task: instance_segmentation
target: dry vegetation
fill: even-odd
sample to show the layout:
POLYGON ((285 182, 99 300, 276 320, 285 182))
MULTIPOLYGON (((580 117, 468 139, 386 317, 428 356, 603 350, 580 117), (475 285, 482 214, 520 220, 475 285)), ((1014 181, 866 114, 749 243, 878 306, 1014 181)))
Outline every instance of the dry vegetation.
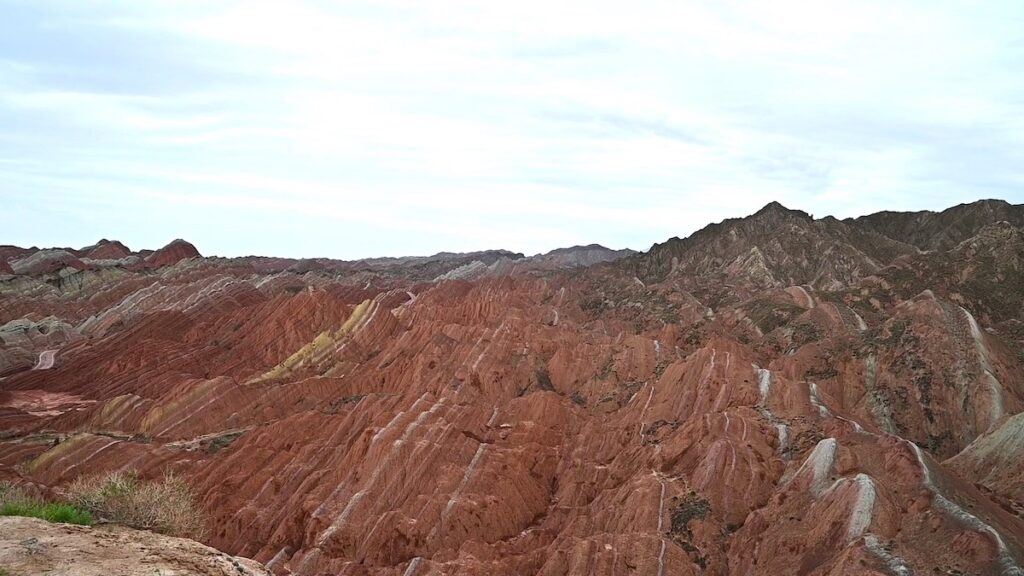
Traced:
POLYGON ((79 478, 67 488, 66 493, 68 500, 78 507, 89 511, 98 519, 136 528, 151 530, 170 535, 202 540, 206 533, 206 519, 197 505, 192 490, 184 480, 172 474, 167 474, 159 480, 141 481, 135 472, 112 472, 103 475, 79 478))

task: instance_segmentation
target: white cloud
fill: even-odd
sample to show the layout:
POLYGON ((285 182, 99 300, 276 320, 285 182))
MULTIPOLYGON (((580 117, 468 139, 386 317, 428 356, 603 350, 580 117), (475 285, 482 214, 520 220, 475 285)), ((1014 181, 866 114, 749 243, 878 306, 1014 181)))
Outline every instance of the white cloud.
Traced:
POLYGON ((502 247, 532 253, 571 243, 597 242, 640 249, 722 218, 746 214, 773 199, 815 213, 848 216, 880 209, 940 208, 970 198, 997 196, 1024 202, 1024 74, 1023 7, 1013 4, 903 2, 765 2, 429 2, 109 2, 89 7, 14 3, 0 31, 9 39, 0 62, 0 167, 6 176, 0 199, 19 208, 7 241, 38 244, 85 243, 107 235, 145 244, 180 236, 193 238, 207 253, 356 256, 502 247), (56 211, 71 225, 59 233, 41 224, 56 211), (47 198, 51 206, 34 218, 33 198, 47 198))

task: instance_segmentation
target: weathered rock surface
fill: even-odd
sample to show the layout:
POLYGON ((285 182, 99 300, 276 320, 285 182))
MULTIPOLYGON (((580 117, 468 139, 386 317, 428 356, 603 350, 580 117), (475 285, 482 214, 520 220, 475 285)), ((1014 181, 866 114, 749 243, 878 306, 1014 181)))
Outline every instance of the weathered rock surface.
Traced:
POLYGON ((9 576, 26 576, 44 574, 55 576, 152 576, 158 574, 208 576, 271 576, 265 568, 252 560, 227 555, 217 550, 190 540, 116 526, 85 527, 63 524, 54 524, 32 518, 0 517, 0 565, 9 576))
POLYGON ((928 251, 849 222, 819 219, 772 204, 754 216, 709 227, 688 239, 659 245, 650 252, 582 267, 583 257, 543 266, 497 252, 354 263, 193 257, 153 271, 110 268, 82 271, 74 284, 18 275, 0 283, 4 320, 56 318, 77 333, 29 369, 7 372, 0 396, 0 477, 56 488, 83 474, 130 467, 152 477, 171 469, 190 480, 212 520, 208 545, 265 563, 276 574, 976 574, 1021 574, 1024 550, 1018 443, 1024 391, 1024 295, 1015 292, 1024 251, 1018 226, 984 222, 946 252, 928 251))

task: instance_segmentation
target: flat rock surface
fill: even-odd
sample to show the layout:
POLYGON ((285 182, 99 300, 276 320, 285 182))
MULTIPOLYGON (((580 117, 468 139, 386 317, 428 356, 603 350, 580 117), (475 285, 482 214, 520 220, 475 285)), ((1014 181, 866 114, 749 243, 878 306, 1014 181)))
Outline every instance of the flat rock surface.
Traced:
POLYGON ((25 576, 43 574, 51 576, 193 576, 266 576, 270 574, 261 565, 249 559, 230 556, 195 541, 117 526, 86 527, 51 523, 33 518, 3 517, 0 521, 0 567, 11 576, 25 576))

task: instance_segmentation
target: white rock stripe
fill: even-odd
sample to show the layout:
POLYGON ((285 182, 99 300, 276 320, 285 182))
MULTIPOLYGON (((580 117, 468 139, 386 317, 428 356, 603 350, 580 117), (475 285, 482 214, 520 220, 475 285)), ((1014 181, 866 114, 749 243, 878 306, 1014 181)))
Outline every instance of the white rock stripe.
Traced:
POLYGON ((991 396, 991 403, 989 419, 990 428, 1005 414, 1003 395, 1003 387, 993 372, 989 357, 989 352, 978 323, 970 312, 961 306, 960 309, 968 321, 980 365, 983 371, 991 396))
POLYGON ((1024 576, 1024 571, 1011 554, 1001 534, 992 527, 944 496, 933 483, 931 469, 919 447, 912 442, 908 441, 917 459, 923 474, 923 483, 933 494, 932 506, 954 518, 966 526, 973 530, 987 534, 996 542, 998 548, 1000 569, 1001 576, 1024 576))

